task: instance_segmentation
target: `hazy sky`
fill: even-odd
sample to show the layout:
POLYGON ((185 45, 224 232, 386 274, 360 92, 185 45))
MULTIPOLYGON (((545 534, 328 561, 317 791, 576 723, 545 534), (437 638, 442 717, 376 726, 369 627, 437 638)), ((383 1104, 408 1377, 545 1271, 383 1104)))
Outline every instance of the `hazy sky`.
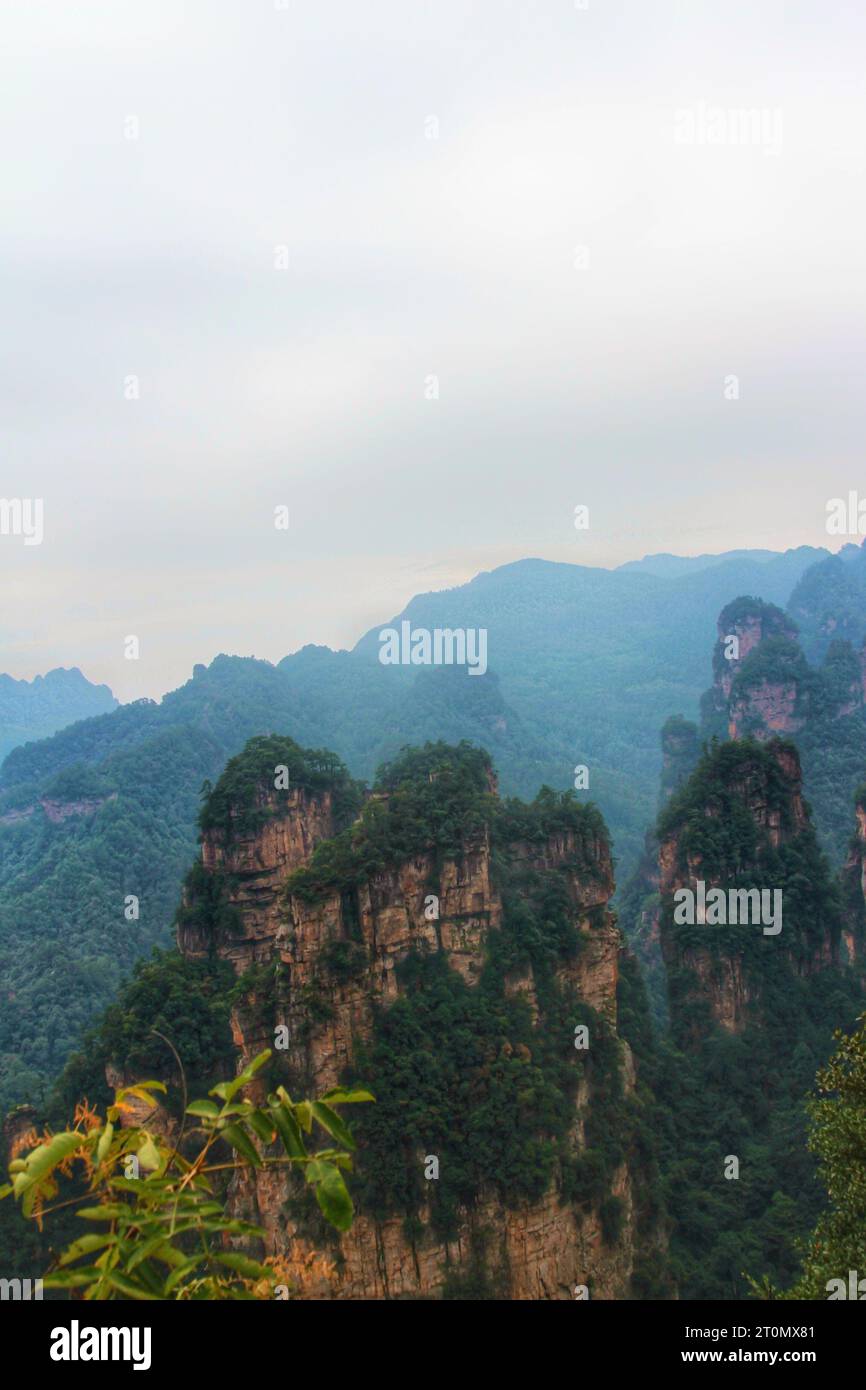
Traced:
POLYGON ((74 663, 124 698, 164 693, 221 650, 277 659, 309 641, 346 646, 420 590, 444 587, 526 554, 607 566, 650 552, 826 544, 825 501, 866 483, 863 458, 865 7, 857 0, 657 0, 526 0, 287 0, 7 0, 0 4, 0 212, 2 320, 0 497, 44 499, 44 543, 0 535, 2 669, 20 677, 74 663), (574 531, 574 507, 590 506, 590 531, 574 531), (141 660, 123 660, 126 635, 141 638, 141 660), (275 506, 289 506, 289 531, 274 529, 275 506), (739 399, 725 398, 729 376, 738 377, 739 399))

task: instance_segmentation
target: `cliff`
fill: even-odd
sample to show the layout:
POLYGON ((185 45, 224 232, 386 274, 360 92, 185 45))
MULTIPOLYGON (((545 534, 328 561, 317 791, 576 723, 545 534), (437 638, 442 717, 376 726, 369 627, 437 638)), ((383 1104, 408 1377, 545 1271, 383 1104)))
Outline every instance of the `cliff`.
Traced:
MULTIPOLYGON (((436 744, 396 766, 353 823, 339 831, 332 788, 299 786, 278 795, 265 772, 238 806, 218 783, 219 815, 203 817, 202 862, 189 878, 178 922, 178 946, 188 956, 230 960, 242 985, 231 1019, 240 1067, 265 1047, 276 1048, 262 1091, 280 1083, 313 1096, 355 1076, 373 1087, 379 1102, 360 1125, 356 1221, 334 1253, 330 1296, 355 1299, 478 1295, 522 1299, 572 1298, 583 1284, 598 1298, 626 1297, 635 1266, 644 1176, 630 1149, 635 1077, 631 1054, 615 1030, 620 937, 608 905, 614 886, 609 844, 600 816, 571 797, 543 793, 531 807, 499 802, 486 754, 436 744), (585 1051, 574 1042, 579 1024, 588 1030, 585 1051)), ((321 1240, 292 1176, 255 1173, 234 1188, 233 1208, 264 1226, 266 1253, 298 1259, 321 1240)))
POLYGON ((659 819, 660 939, 670 987, 672 1015, 696 1035, 713 1022, 732 1034, 765 1019, 765 1003, 772 991, 840 964, 841 918, 828 867, 818 848, 803 794, 799 755, 791 742, 748 740, 712 747, 659 819), (734 920, 747 900, 737 898, 735 908, 730 893, 756 890, 767 895, 758 916, 754 899, 748 921, 734 920), (726 896, 713 917, 699 905, 715 889, 726 896), (778 905, 778 920, 769 920, 778 905))
POLYGON ((850 839, 848 853, 842 873, 844 913, 844 946, 849 960, 862 962, 866 954, 866 786, 861 786, 855 800, 855 827, 850 839))
POLYGON ((713 685, 702 700, 702 726, 704 735, 735 738, 750 735, 761 738, 794 733, 802 726, 803 716, 800 704, 800 680, 808 668, 796 644, 797 628, 784 612, 773 605, 756 598, 742 597, 727 605, 720 614, 717 626, 717 640, 713 654, 713 685), (771 649, 776 659, 768 663, 766 656, 771 649))

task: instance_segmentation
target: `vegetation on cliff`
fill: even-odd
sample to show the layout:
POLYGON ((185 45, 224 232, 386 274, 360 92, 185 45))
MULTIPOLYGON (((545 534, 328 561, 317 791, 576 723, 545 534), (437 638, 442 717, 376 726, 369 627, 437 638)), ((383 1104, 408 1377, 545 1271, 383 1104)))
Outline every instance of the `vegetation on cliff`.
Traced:
POLYGON ((361 785, 351 779, 342 761, 330 751, 304 749, 288 736, 272 735, 251 738, 240 753, 230 759, 214 787, 206 782, 202 790, 204 801, 198 818, 201 832, 254 833, 267 819, 278 815, 299 788, 313 795, 327 791, 331 794, 335 824, 339 827, 356 813, 361 803, 361 785), (285 770, 278 777, 277 768, 285 770))
POLYGON ((539 841, 558 830, 573 833, 581 867, 595 873, 597 862, 596 846, 609 844, 602 816, 592 804, 581 803, 572 792, 558 793, 544 787, 530 805, 513 798, 501 803, 494 794, 492 762, 488 753, 463 741, 455 749, 441 742, 405 750, 378 770, 372 797, 366 802, 358 820, 339 835, 318 845, 307 863, 288 878, 285 892, 311 902, 326 893, 354 888, 385 869, 432 848, 441 856, 455 856, 470 837, 488 830, 494 844, 518 840, 539 841))
POLYGON ((784 1286, 797 1277, 798 1241, 818 1218, 822 1199, 806 1144, 805 1100, 817 1068, 825 1062, 835 1026, 851 1026, 862 1006, 862 983, 855 971, 832 965, 828 953, 842 930, 840 895, 809 823, 796 814, 796 750, 783 740, 762 744, 747 740, 709 747, 691 777, 659 814, 658 839, 673 841, 681 878, 690 862, 695 875, 724 886, 781 888, 784 926, 778 936, 763 936, 760 926, 675 925, 670 902, 663 904, 662 925, 670 950, 668 969, 671 1035, 657 1039, 642 1032, 633 1042, 657 1101, 651 1113, 658 1139, 666 1205, 672 1218, 671 1267, 682 1297, 705 1299, 747 1296, 747 1274, 758 1274, 784 1286), (736 976, 743 981, 745 1014, 738 1031, 727 1031, 718 1021, 736 976), (729 1157, 739 1159, 739 1176, 725 1176, 729 1157), (766 825, 769 820, 782 838, 775 847, 766 825))

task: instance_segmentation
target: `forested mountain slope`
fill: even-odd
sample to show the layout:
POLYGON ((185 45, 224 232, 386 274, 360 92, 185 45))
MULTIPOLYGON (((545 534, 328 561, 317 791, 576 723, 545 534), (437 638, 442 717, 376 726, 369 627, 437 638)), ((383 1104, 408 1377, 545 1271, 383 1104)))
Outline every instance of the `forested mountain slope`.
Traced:
POLYGON ((0 674, 0 762, 14 748, 29 741, 41 739, 72 723, 116 708, 117 702, 107 686, 91 684, 77 668, 56 668, 29 681, 17 680, 6 674, 0 674))

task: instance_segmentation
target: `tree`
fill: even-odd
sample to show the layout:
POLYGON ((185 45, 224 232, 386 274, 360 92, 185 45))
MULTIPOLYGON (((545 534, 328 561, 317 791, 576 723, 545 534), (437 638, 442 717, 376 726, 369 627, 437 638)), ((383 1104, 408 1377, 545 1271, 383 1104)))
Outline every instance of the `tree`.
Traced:
POLYGON ((750 1281, 755 1292, 766 1298, 799 1299, 826 1299, 837 1286, 830 1281, 840 1281, 847 1291, 851 1272, 866 1282, 866 1014, 860 1017, 858 1031, 848 1037, 837 1031, 838 1050, 817 1076, 819 1097, 808 1105, 811 1121, 809 1147, 819 1159, 819 1172, 829 1197, 829 1208, 820 1218, 810 1238, 804 1243, 802 1273, 792 1288, 782 1293, 768 1281, 750 1281))

